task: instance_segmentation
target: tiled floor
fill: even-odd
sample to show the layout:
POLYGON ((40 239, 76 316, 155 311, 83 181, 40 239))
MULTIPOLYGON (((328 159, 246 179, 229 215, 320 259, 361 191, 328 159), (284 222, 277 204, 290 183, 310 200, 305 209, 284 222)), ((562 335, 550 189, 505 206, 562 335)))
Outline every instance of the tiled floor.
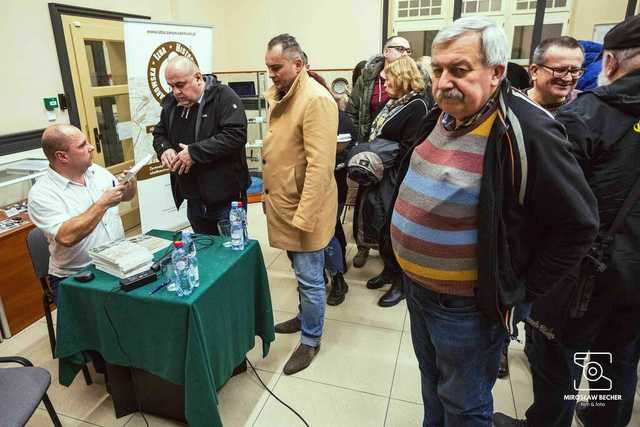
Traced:
MULTIPOLYGON (((372 291, 365 288, 366 280, 381 271, 381 262, 374 251, 364 269, 350 269, 346 276, 350 288, 345 303, 337 307, 328 307, 321 352, 309 368, 293 376, 282 375, 282 368, 298 342, 298 335, 277 335, 267 359, 260 359, 259 344, 248 355, 262 379, 272 391, 301 414, 311 426, 417 426, 421 424, 422 412, 418 366, 412 349, 406 303, 385 309, 375 303, 384 290, 372 291)), ((49 370, 53 376, 49 394, 64 426, 117 426, 140 427, 146 425, 139 414, 115 419, 112 401, 105 391, 101 376, 93 375, 97 383, 86 387, 80 374, 70 388, 60 386, 57 381, 57 362, 52 360, 47 335, 46 324, 44 318, 0 345, 0 355, 20 355, 49 370)), ((220 402, 219 409, 225 426, 298 426, 302 424, 294 415, 265 391, 251 370, 230 379, 219 393, 220 402)), ((298 300, 293 273, 285 254, 268 246, 266 222, 259 205, 251 205, 249 214, 250 236, 260 240, 269 275, 272 299, 276 322, 288 319, 296 313, 298 300)), ((520 344, 514 343, 510 350, 511 376, 497 382, 494 388, 495 410, 522 417, 532 400, 531 381, 527 361, 520 344)), ((49 426, 50 422, 45 410, 41 408, 36 411, 27 426, 49 426)), ((150 426, 170 426, 182 424, 147 415, 150 426)), ((351 243, 348 256, 350 261, 356 250, 351 243)))

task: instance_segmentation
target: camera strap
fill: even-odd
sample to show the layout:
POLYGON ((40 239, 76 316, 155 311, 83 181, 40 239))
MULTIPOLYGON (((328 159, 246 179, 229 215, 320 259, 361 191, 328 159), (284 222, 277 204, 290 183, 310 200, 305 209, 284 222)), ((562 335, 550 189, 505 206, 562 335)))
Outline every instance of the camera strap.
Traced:
POLYGON ((636 180, 631 190, 624 201, 607 233, 608 235, 612 236, 620 230, 626 217, 630 212, 634 205, 640 197, 640 175, 636 180))

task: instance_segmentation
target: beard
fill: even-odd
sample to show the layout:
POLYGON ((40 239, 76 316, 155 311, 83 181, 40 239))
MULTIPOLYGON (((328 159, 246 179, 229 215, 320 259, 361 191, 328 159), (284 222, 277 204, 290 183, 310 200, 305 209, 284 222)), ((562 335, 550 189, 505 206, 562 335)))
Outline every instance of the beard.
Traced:
POLYGON ((436 97, 436 101, 440 104, 444 100, 455 100, 464 101, 464 94, 456 88, 452 88, 445 90, 437 90, 435 97, 436 97))
POLYGON ((600 86, 605 86, 611 84, 611 80, 607 77, 603 66, 603 68, 600 72, 597 79, 597 85, 600 86))

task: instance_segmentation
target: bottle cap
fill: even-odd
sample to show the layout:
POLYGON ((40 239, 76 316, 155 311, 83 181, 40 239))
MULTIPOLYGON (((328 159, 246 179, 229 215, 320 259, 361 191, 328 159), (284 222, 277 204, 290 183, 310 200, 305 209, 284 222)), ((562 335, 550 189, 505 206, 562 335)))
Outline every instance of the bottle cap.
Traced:
POLYGON ((175 241, 174 243, 174 247, 177 248, 182 248, 183 246, 183 242, 181 241, 175 241))

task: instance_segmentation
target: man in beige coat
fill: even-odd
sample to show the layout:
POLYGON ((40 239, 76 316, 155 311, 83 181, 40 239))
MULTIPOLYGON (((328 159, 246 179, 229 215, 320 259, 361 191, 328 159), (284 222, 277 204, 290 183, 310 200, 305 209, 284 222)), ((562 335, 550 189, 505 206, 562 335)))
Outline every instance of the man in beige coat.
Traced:
POLYGON ((301 343, 284 367, 284 373, 289 375, 304 369, 309 365, 319 350, 325 311, 324 250, 333 236, 337 211, 337 188, 333 173, 335 165, 338 112, 336 103, 324 87, 308 76, 302 58, 302 49, 295 39, 286 33, 273 38, 268 44, 265 60, 273 85, 265 95, 270 107, 269 126, 263 149, 264 207, 267 218, 270 245, 287 251, 293 262, 300 296, 299 313, 295 318, 276 325, 276 333, 295 333, 301 330, 301 343))

